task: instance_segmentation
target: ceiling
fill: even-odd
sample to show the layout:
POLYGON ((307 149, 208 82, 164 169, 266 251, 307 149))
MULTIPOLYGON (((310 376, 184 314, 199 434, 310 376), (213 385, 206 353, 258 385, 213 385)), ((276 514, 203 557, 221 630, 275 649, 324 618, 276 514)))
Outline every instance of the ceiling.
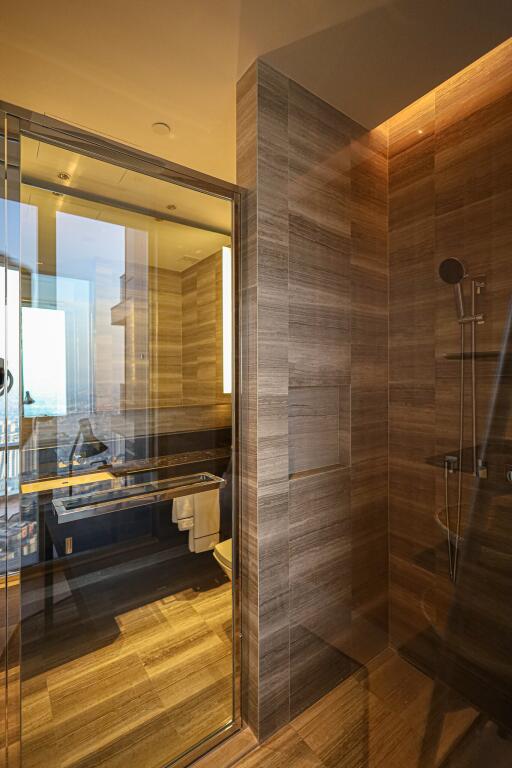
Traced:
POLYGON ((131 0, 91 0, 86 4, 54 0, 50 6, 30 0, 7 3, 1 14, 0 70, 3 74, 0 99, 53 116, 226 180, 235 180, 235 87, 238 79, 258 55, 365 126, 375 126, 512 35, 512 3, 505 0, 281 0, 131 0), (163 120, 173 128, 171 137, 153 134, 151 124, 163 120))
MULTIPOLYGON (((22 235, 29 244, 35 241, 29 230, 31 226, 39 226, 37 257, 35 245, 26 249, 25 258, 25 266, 39 272, 54 268, 55 213, 60 212, 82 217, 84 224, 80 229, 87 238, 87 228, 94 232, 94 223, 87 224, 87 220, 107 222, 147 233, 148 265, 180 272, 230 244, 231 205, 229 201, 207 195, 140 174, 25 137, 22 142, 21 160, 22 174, 22 202, 37 209, 37 216, 26 215, 22 235), (169 220, 174 213, 192 223, 188 226, 169 220), (57 177, 60 172, 68 175, 70 179, 62 180, 57 177), (169 213, 168 204, 176 205, 176 211, 169 213), (36 257, 40 265, 37 271, 35 263, 36 257), (192 226, 194 221, 201 226, 192 226), (55 195, 55 189, 62 190, 55 195)), ((60 268, 73 269, 73 253, 66 253, 60 268)), ((77 264, 76 269, 83 272, 85 264, 77 264)), ((77 260, 82 251, 76 246, 77 260)))

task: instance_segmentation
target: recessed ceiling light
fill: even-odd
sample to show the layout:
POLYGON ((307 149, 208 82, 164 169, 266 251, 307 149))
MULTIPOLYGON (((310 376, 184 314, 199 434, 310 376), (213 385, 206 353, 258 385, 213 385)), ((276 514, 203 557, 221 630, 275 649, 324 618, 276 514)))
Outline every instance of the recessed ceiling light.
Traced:
POLYGON ((69 176, 71 175, 66 172, 62 171, 57 174, 57 176, 58 178, 63 181, 69 181, 71 177, 69 176))
POLYGON ((169 136, 171 133, 171 129, 168 123, 162 122, 154 122, 151 127, 154 133, 160 136, 169 136))
POLYGON ((174 204, 170 204, 166 206, 167 210, 172 211, 176 210, 176 205, 174 204))

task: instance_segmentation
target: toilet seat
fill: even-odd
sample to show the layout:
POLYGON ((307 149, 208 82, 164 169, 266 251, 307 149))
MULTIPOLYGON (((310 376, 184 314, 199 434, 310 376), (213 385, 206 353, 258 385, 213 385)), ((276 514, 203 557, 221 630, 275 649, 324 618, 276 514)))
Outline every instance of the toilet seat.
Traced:
POLYGON ((215 545, 213 553, 215 558, 228 577, 231 579, 232 575, 232 539, 230 538, 215 545))

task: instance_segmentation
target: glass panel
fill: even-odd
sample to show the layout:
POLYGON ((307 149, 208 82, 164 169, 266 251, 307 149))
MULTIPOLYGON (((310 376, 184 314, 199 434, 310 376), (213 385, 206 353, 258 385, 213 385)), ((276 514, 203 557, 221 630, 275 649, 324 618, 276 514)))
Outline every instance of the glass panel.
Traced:
POLYGON ((21 542, 23 537, 23 527, 20 516, 19 477, 19 227, 20 220, 19 193, 19 141, 18 120, 2 114, 1 120, 0 141, 2 147, 0 154, 3 181, 0 196, 0 298, 1 306, 0 333, 0 481, 1 485, 0 544, 1 560, 0 583, 1 606, 0 611, 2 662, 0 689, 3 702, 0 753, 0 765, 18 766, 20 737, 19 722, 19 682, 20 678, 19 655, 19 575, 21 542))
POLYGON ((121 765, 163 767, 233 721, 232 475, 231 370, 231 202, 164 182, 28 138, 23 138, 21 204, 21 370, 22 412, 19 422, 22 484, 22 708, 24 765, 121 765))
POLYGON ((0 502, 0 536, 1 558, 0 581, 0 646, 2 663, 0 669, 0 709, 3 714, 0 718, 0 766, 5 767, 7 758, 7 721, 6 717, 7 707, 6 687, 7 671, 7 620, 5 595, 7 585, 6 562, 7 528, 7 474, 6 470, 7 460, 6 444, 7 426, 7 402, 6 393, 8 382, 6 367, 6 317, 7 313, 6 298, 6 271, 5 266, 6 260, 7 240, 6 223, 7 201, 5 197, 5 186, 4 181, 6 173, 5 140, 5 115, 0 112, 0 165, 2 176, 2 183, 0 187, 0 350, 0 502))

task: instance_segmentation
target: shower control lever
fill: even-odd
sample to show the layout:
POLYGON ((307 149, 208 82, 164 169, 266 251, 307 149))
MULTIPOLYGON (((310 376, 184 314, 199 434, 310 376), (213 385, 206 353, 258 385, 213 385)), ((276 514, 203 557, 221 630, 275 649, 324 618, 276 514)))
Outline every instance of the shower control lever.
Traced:
POLYGON ((488 479, 488 470, 487 465, 481 460, 483 459, 478 459, 477 471, 477 475, 479 479, 488 479))
POLYGON ((453 455, 446 455, 444 459, 445 463, 445 469, 451 474, 457 469, 458 465, 458 457, 453 455))

